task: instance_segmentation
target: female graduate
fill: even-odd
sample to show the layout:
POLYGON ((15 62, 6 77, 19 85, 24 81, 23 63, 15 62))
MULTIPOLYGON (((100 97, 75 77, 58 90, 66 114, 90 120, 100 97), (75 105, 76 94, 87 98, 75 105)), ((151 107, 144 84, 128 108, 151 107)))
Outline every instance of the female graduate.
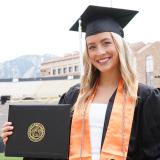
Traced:
MULTIPOLYGON (((81 16, 82 22, 82 31, 86 32, 86 50, 84 54, 84 75, 81 80, 81 84, 73 87, 61 97, 59 103, 66 103, 73 104, 72 112, 73 110, 70 138, 70 148, 69 159, 72 160, 134 160, 160 160, 160 89, 154 89, 142 84, 138 84, 135 71, 134 72, 132 61, 131 52, 127 44, 123 38, 123 28, 134 16, 137 12, 135 11, 112 8, 93 6, 89 6, 81 16)), ((4 125, 2 136, 4 143, 6 143, 9 135, 12 134, 12 127, 9 122, 4 125)), ((78 21, 72 26, 71 30, 77 30, 78 21)))

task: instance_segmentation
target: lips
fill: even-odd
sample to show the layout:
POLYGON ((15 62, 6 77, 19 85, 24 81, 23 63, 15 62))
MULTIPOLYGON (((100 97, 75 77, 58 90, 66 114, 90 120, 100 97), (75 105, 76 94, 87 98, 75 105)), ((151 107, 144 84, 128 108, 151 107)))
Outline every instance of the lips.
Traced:
POLYGON ((110 57, 107 57, 103 58, 96 60, 97 63, 102 64, 106 63, 112 58, 110 57))

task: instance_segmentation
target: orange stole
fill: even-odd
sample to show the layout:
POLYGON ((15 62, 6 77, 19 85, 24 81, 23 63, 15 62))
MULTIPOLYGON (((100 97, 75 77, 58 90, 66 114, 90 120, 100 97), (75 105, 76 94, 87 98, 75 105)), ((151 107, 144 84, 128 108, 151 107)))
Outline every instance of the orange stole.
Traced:
MULTIPOLYGON (((126 97, 126 101, 124 106, 123 85, 123 81, 120 81, 118 87, 113 106, 106 134, 102 148, 100 155, 100 160, 113 159, 118 160, 122 160, 126 159, 127 154, 131 130, 132 122, 133 120, 134 110, 136 102, 131 99, 130 97, 126 97), (123 110, 125 114, 125 128, 123 129, 122 112, 123 110), (125 130, 124 131, 124 137, 121 135, 123 135, 122 130, 125 130), (126 106, 124 109, 122 108, 126 106)), ((82 115, 74 113, 73 116, 71 128, 70 143, 70 152, 69 159, 72 160, 79 160, 80 158, 80 149, 82 144, 82 160, 91 160, 91 151, 90 136, 88 110, 89 112, 89 108, 88 106, 85 116, 83 125, 82 122, 82 115), (84 124, 84 134, 82 134, 82 128, 84 124)), ((138 82, 136 86, 138 90, 138 82)))

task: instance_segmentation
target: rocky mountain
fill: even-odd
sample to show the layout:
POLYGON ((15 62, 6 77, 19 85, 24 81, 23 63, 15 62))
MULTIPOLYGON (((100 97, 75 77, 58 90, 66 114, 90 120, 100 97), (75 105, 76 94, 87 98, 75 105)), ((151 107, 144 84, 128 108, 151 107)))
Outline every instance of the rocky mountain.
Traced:
POLYGON ((40 64, 45 61, 55 57, 57 56, 49 54, 45 54, 43 55, 28 55, 22 56, 12 60, 8 61, 5 62, 0 64, 0 79, 17 78, 33 78, 40 77, 40 64))

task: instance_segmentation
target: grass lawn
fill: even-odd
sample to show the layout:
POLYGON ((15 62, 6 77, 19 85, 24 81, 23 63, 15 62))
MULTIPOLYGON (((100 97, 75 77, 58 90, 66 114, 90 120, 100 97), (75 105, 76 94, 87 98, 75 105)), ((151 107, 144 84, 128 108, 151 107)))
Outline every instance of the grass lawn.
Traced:
POLYGON ((23 158, 18 158, 20 157, 16 158, 18 157, 5 157, 3 153, 0 153, 0 160, 23 160, 23 158))

